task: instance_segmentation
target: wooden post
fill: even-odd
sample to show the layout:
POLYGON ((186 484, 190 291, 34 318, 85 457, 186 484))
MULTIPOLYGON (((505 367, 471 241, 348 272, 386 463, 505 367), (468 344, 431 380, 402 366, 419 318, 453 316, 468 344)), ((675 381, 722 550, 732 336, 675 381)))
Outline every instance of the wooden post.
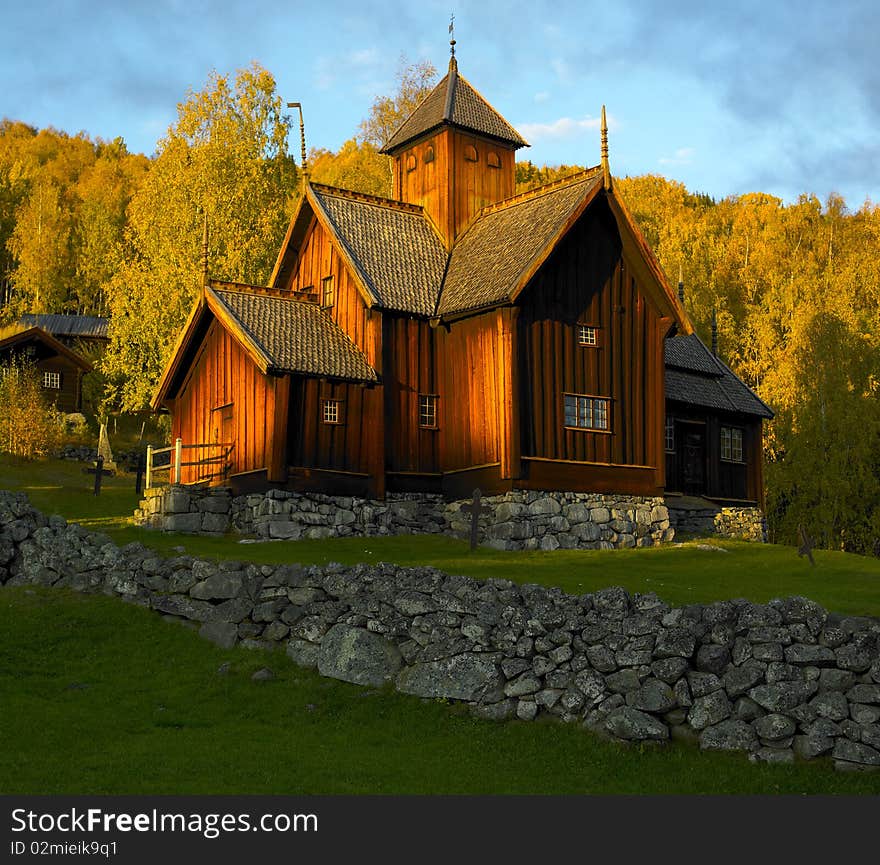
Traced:
POLYGON ((174 473, 174 484, 180 484, 182 480, 182 469, 181 465, 182 457, 182 438, 178 436, 175 442, 174 473))
POLYGON ((101 485, 103 474, 104 456, 98 455, 96 463, 94 489, 94 495, 99 497, 101 490, 101 485))
POLYGON ((148 490, 151 486, 152 475, 153 449, 153 445, 147 445, 146 452, 145 486, 148 490))

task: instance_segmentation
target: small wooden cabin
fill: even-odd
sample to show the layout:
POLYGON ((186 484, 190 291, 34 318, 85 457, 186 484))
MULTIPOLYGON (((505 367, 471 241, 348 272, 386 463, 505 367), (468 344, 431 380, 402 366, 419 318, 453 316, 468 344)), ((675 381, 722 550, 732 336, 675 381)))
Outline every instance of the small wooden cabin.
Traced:
MULTIPOLYGON (((267 287, 208 281, 182 333, 152 404, 173 414, 173 434, 188 443, 235 442, 227 482, 239 489, 284 488, 383 497, 387 491, 441 492, 451 497, 525 489, 661 495, 667 482, 664 346, 672 335, 693 333, 684 309, 616 191, 607 163, 520 195, 515 195, 515 151, 526 142, 460 74, 453 56, 446 76, 393 136, 383 151, 392 159, 393 201, 307 182, 267 287)), ((198 481, 198 470, 190 469, 183 480, 198 481)))
POLYGON ((82 394, 81 384, 83 375, 92 370, 91 364, 79 354, 39 327, 30 327, 11 334, 0 340, 0 365, 7 363, 14 358, 34 364, 39 374, 43 390, 50 402, 54 403, 58 410, 67 413, 79 412, 81 408, 82 394))

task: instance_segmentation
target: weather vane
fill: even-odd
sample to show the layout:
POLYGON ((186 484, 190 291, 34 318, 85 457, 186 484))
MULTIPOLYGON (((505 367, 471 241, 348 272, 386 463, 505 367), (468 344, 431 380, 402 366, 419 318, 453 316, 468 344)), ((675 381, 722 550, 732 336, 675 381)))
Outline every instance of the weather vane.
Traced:
POLYGON ((451 54, 454 58, 455 52, 455 47, 456 41, 454 37, 454 17, 455 19, 454 13, 450 15, 450 21, 448 31, 451 37, 450 42, 451 50, 451 54))

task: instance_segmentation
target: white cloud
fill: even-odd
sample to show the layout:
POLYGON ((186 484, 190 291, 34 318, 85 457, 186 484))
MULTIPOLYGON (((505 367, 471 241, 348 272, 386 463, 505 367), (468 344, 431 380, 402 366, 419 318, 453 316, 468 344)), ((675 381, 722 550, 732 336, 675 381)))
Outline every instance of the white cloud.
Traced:
POLYGON ((528 141, 535 142, 551 139, 555 140, 579 137, 588 131, 599 130, 601 122, 599 118, 587 116, 580 119, 576 119, 568 117, 563 117, 549 123, 527 123, 517 126, 518 130, 528 141))
POLYGON ((693 147, 684 147, 676 150, 672 156, 664 156, 659 158, 658 162, 662 165, 691 165, 692 159, 696 152, 693 147))

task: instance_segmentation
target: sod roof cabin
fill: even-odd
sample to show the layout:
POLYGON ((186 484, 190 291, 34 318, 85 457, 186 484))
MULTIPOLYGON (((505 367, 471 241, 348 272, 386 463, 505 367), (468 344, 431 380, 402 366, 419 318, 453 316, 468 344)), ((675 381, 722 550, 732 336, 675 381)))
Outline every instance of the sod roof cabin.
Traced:
MULTIPOLYGON (((240 490, 272 487, 383 497, 386 491, 441 492, 451 497, 468 496, 476 486, 488 494, 517 488, 659 495, 668 487, 667 387, 673 385, 675 422, 706 426, 700 455, 691 442, 683 460, 703 459, 702 488, 687 475, 688 492, 722 493, 707 486, 718 473, 705 462, 715 456, 706 417, 722 417, 747 432, 730 465, 740 460, 742 480, 725 487, 734 498, 760 499, 760 414, 748 400, 711 404, 688 396, 687 381, 707 378, 709 385, 751 393, 727 368, 691 369, 696 337, 684 309, 615 189, 606 155, 597 167, 523 194, 515 194, 515 151, 527 143, 459 73, 453 56, 448 73, 388 141, 384 151, 392 160, 393 200, 307 182, 267 287, 207 281, 160 382, 153 406, 172 412, 174 434, 187 443, 235 443, 227 482, 240 490), (672 348, 670 358, 687 355, 685 366, 668 373, 663 346, 675 334, 684 335, 688 350, 672 348)), ((189 467, 183 480, 198 481, 199 468, 189 467)))

